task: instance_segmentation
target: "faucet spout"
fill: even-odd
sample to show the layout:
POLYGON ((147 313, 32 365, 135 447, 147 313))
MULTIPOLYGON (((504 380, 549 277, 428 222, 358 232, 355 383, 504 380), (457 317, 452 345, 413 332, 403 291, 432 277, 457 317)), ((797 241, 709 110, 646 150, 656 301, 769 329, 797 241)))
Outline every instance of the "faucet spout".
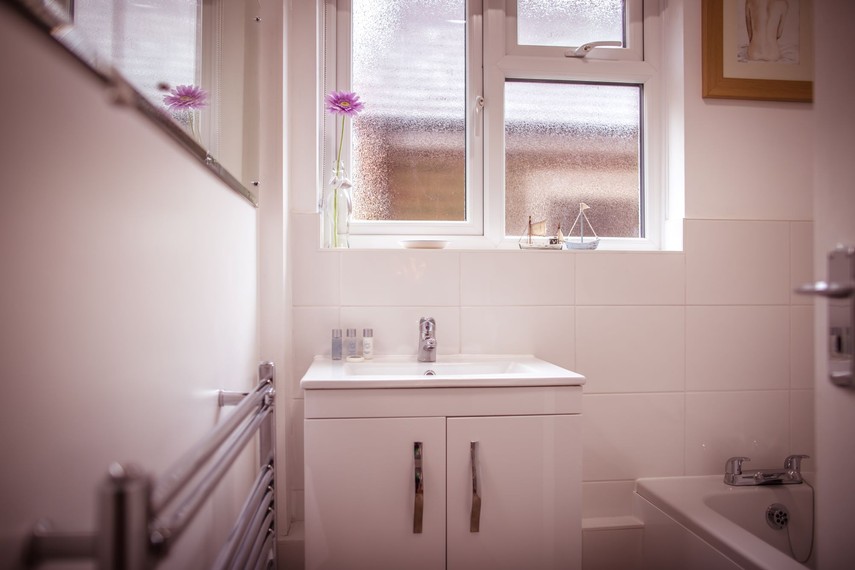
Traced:
POLYGON ((436 325, 434 318, 429 317, 421 317, 419 325, 419 334, 418 357, 418 362, 436 362, 436 357, 437 340, 435 335, 436 325))

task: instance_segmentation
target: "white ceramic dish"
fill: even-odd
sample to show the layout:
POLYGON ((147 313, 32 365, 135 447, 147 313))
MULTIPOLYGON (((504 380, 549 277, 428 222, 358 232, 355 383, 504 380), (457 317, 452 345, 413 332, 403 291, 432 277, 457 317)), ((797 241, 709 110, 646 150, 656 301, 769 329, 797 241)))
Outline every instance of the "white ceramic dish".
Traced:
POLYGON ((403 247, 409 249, 443 249, 447 246, 449 242, 445 240, 417 239, 412 240, 403 240, 400 242, 403 247))

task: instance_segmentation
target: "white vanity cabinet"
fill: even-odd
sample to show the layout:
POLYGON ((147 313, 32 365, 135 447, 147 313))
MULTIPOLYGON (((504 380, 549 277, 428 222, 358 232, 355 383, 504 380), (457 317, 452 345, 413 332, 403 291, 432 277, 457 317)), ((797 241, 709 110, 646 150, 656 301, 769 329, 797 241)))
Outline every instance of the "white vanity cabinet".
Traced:
POLYGON ((310 570, 407 569, 502 570, 579 570, 581 558, 581 376, 574 385, 357 388, 305 389, 305 470, 306 568, 310 570), (472 512, 480 497, 480 513, 472 512), (417 493, 417 472, 423 485, 417 493))

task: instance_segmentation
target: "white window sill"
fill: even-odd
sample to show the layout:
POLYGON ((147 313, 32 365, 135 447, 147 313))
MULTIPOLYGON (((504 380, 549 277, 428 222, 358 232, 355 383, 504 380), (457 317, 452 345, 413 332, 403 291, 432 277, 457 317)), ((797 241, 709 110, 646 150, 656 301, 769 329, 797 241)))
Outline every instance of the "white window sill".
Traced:
MULTIPOLYGON (((513 251, 547 251, 557 255, 579 252, 586 252, 591 250, 521 250, 518 245, 518 238, 508 238, 498 241, 492 240, 483 236, 430 236, 394 235, 350 235, 350 250, 401 250, 405 248, 402 242, 408 240, 422 239, 427 240, 443 240, 449 242, 444 250, 463 250, 486 251, 494 250, 513 251)), ((648 239, 638 238, 601 238, 597 251, 659 251, 662 249, 648 239)), ((347 248, 321 248, 325 251, 341 251, 347 248)))

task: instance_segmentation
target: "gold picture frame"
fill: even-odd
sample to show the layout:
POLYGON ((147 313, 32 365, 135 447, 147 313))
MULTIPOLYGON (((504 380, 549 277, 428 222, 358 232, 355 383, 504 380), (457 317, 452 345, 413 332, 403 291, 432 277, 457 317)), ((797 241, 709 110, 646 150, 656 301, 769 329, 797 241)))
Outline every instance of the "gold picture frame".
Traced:
POLYGON ((702 0, 702 91, 705 98, 741 99, 775 101, 811 102, 813 98, 812 9, 811 0, 789 0, 779 5, 789 8, 795 3, 796 14, 786 13, 794 22, 789 25, 795 31, 788 34, 792 39, 788 50, 790 61, 782 63, 754 60, 750 62, 744 54, 745 46, 740 47, 739 33, 750 37, 748 31, 739 29, 740 11, 745 22, 746 3, 752 0, 702 0))

